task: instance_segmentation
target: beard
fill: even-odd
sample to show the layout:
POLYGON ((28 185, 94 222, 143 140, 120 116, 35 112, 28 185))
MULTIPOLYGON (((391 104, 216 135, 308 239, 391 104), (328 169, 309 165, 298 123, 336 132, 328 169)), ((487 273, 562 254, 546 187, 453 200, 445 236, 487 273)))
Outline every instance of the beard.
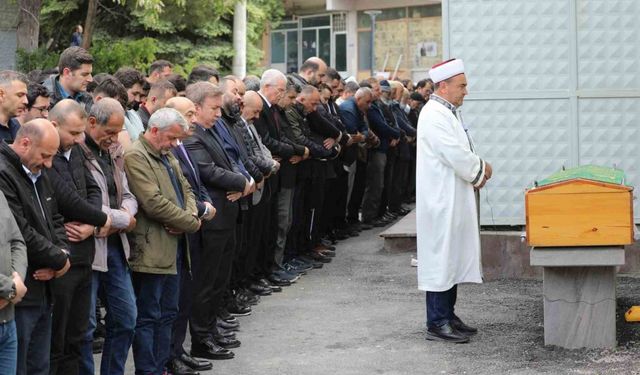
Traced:
POLYGON ((134 111, 138 111, 139 108, 141 103, 137 101, 132 101, 134 102, 129 103, 128 108, 134 110, 134 111))

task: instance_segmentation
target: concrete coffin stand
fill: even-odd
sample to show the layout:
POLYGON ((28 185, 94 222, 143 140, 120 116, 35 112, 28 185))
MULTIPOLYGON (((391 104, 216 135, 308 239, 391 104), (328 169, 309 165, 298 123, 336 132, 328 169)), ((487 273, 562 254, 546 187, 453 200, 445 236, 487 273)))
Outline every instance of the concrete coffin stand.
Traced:
POLYGON ((532 248, 530 252, 531 265, 543 267, 544 333, 545 345, 554 345, 569 349, 586 348, 614 348, 616 344, 616 267, 623 265, 625 261, 624 247, 573 247, 571 248, 532 248))

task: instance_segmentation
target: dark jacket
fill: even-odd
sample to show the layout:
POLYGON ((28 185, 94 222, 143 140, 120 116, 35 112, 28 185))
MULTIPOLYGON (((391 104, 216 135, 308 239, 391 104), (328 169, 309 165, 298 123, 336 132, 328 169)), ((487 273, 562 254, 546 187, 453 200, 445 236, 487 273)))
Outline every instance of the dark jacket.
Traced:
POLYGON ((242 129, 238 123, 243 120, 238 115, 234 116, 223 109, 221 118, 222 122, 234 139, 238 147, 240 158, 247 171, 255 181, 256 183, 260 183, 264 178, 263 172, 260 169, 249 156, 249 152, 245 143, 243 134, 241 133, 242 129))
POLYGON ((46 87, 49 92, 50 96, 50 106, 52 107, 56 104, 63 99, 68 98, 72 99, 81 104, 84 108, 88 110, 92 106, 93 102, 93 98, 89 94, 85 92, 81 92, 77 93, 72 97, 66 96, 62 93, 61 88, 59 84, 59 74, 55 74, 50 76, 42 82, 42 85, 46 87))
POLYGON ((144 104, 141 104, 138 109, 136 113, 137 113, 144 127, 145 132, 148 127, 148 123, 151 116, 149 112, 146 108, 144 104))
POLYGON ((42 172, 35 185, 25 171, 18 156, 4 141, 0 145, 0 189, 4 194, 23 237, 27 247, 28 265, 25 283, 28 291, 19 306, 39 306, 52 303, 50 285, 49 281, 37 281, 32 277, 35 271, 42 268, 63 269, 69 256, 61 249, 68 249, 62 215, 58 211, 57 197, 45 170, 42 172), (40 196, 41 208, 37 203, 40 196))
POLYGON ((234 229, 236 225, 240 207, 238 201, 232 202, 227 199, 227 191, 243 192, 247 180, 243 174, 239 172, 234 164, 225 151, 221 139, 212 129, 206 129, 198 124, 192 136, 185 140, 185 146, 193 160, 197 164, 202 182, 205 186, 216 210, 216 215, 212 220, 203 222, 202 227, 203 231, 212 230, 225 230, 234 229))
MULTIPOLYGON (((100 188, 85 165, 85 155, 77 144, 71 150, 69 162, 60 151, 54 156, 53 166, 48 173, 55 186, 67 187, 68 194, 74 196, 73 207, 63 207, 63 202, 59 200, 60 209, 64 217, 64 212, 76 212, 80 209, 89 215, 78 221, 95 226, 103 226, 107 220, 107 215, 101 209, 102 205, 100 188)), ((89 266, 93 263, 95 252, 95 243, 93 235, 80 242, 70 242, 70 259, 73 266, 89 266)), ((65 216, 65 222, 75 221, 65 216)))
POLYGON ((380 145, 373 151, 381 152, 386 154, 389 147, 389 142, 394 139, 398 139, 400 136, 400 130, 390 125, 385 118, 379 101, 377 101, 372 103, 372 104, 367 112, 367 116, 370 128, 380 139, 380 145))
POLYGON ((198 165, 191 157, 183 144, 172 149, 172 152, 178 161, 183 174, 189 183, 190 186, 195 197, 198 214, 198 216, 202 216, 206 210, 205 202, 213 203, 206 189, 201 180, 198 165))
POLYGON ((283 159, 288 159, 292 156, 295 155, 304 156, 304 147, 297 145, 293 145, 283 140, 282 139, 280 124, 277 124, 274 116, 275 110, 275 106, 271 107, 268 105, 264 98, 262 98, 263 103, 263 107, 261 112, 259 118, 254 121, 254 125, 260 136, 264 145, 269 149, 273 156, 277 156, 283 159))
POLYGON ((12 144, 19 129, 21 125, 15 117, 9 119, 8 124, 0 124, 0 140, 4 140, 7 144, 12 144))

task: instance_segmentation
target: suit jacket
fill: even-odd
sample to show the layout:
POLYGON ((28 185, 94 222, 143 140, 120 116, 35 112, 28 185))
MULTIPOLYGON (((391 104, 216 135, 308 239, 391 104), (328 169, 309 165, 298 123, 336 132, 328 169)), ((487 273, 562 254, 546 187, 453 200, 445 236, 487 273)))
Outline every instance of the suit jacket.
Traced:
POLYGON ((25 283, 28 291, 19 306, 39 306, 52 303, 51 286, 49 281, 38 281, 33 278, 34 271, 41 268, 51 268, 55 270, 61 270, 65 265, 69 256, 62 250, 68 248, 67 240, 63 223, 63 218, 58 211, 57 197, 46 173, 42 173, 34 186, 30 177, 25 173, 18 155, 3 141, 0 145, 0 189, 4 194, 26 244, 27 248, 28 265, 25 283), (41 207, 37 203, 40 197, 41 207))
POLYGON ((189 183, 196 199, 196 204, 198 212, 198 216, 203 216, 205 209, 205 201, 213 204, 206 188, 201 181, 199 169, 197 163, 191 158, 183 143, 183 145, 173 148, 172 151, 174 155, 179 162, 183 174, 189 183), (183 154, 182 150, 186 151, 183 154))
POLYGON ((240 207, 238 201, 230 202, 227 198, 227 192, 234 191, 244 191, 247 179, 237 169, 225 151, 222 142, 212 129, 207 129, 198 124, 193 135, 184 142, 186 148, 197 165, 201 179, 217 211, 216 216, 211 220, 203 223, 203 231, 212 230, 227 230, 235 228, 237 221, 240 207))
POLYGON ((260 136, 264 145, 271 151, 272 155, 281 157, 284 161, 294 155, 304 156, 304 147, 300 146, 295 146, 287 142, 282 140, 282 136, 280 128, 275 122, 274 117, 274 112, 275 108, 268 105, 264 98, 261 97, 263 102, 263 108, 258 119, 254 120, 254 125, 260 136))

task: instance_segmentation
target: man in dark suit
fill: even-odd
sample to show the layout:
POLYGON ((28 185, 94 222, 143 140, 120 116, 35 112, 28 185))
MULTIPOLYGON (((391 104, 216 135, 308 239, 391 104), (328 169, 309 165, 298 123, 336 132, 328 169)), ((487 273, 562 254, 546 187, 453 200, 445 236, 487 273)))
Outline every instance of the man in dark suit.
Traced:
MULTIPOLYGON (((262 97, 263 107, 259 117, 254 121, 254 125, 258 132, 264 144, 277 160, 287 160, 291 163, 295 164, 309 157, 309 152, 308 148, 288 142, 281 132, 280 118, 275 107, 286 91, 287 77, 276 69, 269 69, 263 73, 258 94, 262 97)), ((275 262, 275 256, 278 227, 277 211, 278 195, 280 191, 281 176, 276 176, 267 180, 267 186, 262 198, 267 200, 265 207, 269 211, 262 235, 263 239, 262 257, 260 263, 262 272, 266 274, 275 285, 289 285, 291 281, 295 279, 295 275, 290 276, 285 273, 270 274, 271 269, 275 262)))
POLYGON ((208 247, 201 255, 200 264, 194 267, 194 300, 191 317, 192 355, 212 359, 232 359, 234 355, 228 348, 239 346, 240 342, 234 339, 227 339, 219 333, 216 322, 217 316, 222 310, 222 297, 229 281, 235 246, 235 231, 240 207, 238 201, 241 197, 250 195, 255 186, 242 172, 241 167, 226 152, 223 139, 212 128, 221 115, 222 99, 222 91, 208 82, 198 82, 187 87, 186 96, 195 104, 197 123, 193 136, 184 141, 186 148, 197 165, 202 182, 205 186, 217 211, 216 217, 202 225, 203 238, 208 247))
MULTIPOLYGON (((193 281, 186 261, 181 271, 180 288, 179 314, 173 326, 171 353, 171 358, 168 367, 174 375, 183 375, 194 374, 198 371, 206 371, 212 368, 211 362, 196 359, 187 354, 183 347, 192 304, 193 281)), ((211 220, 217 212, 206 189, 202 182, 196 162, 192 158, 181 141, 172 151, 179 163, 183 173, 190 185, 196 199, 197 215, 204 221, 211 220)), ((167 100, 166 107, 175 109, 182 114, 190 125, 189 131, 184 134, 185 139, 191 136, 196 127, 195 106, 192 101, 184 97, 175 97, 167 100)), ((202 231, 188 235, 191 264, 196 265, 200 264, 201 254, 203 246, 202 231)))

